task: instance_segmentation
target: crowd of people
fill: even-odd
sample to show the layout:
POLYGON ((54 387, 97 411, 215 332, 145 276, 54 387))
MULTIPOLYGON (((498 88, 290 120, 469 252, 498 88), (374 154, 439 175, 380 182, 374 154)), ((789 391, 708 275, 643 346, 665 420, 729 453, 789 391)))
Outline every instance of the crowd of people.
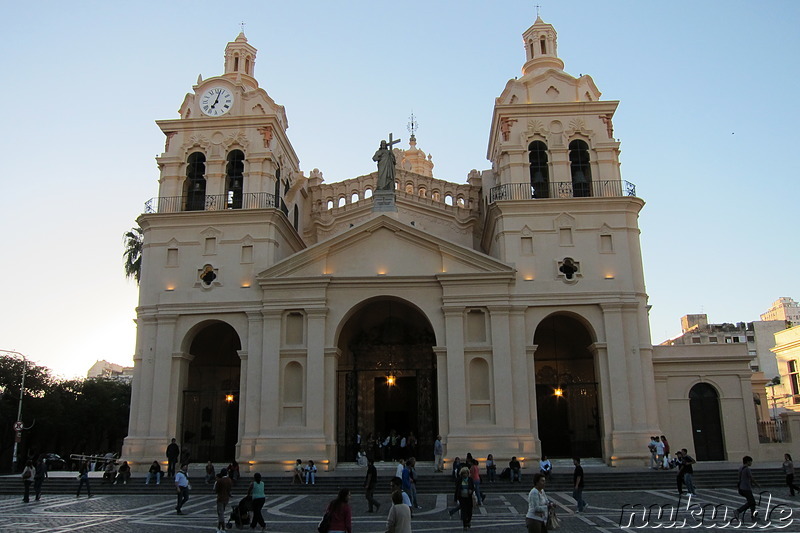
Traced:
MULTIPOLYGON (((262 511, 266 501, 265 483, 260 473, 255 473, 244 498, 232 507, 230 518, 226 520, 226 511, 231 499, 233 487, 240 478, 239 465, 235 460, 217 474, 213 462, 205 464, 205 484, 213 484, 217 517, 217 532, 223 532, 232 521, 239 526, 260 527, 263 532, 266 526, 262 511)), ((389 482, 391 499, 387 521, 387 533, 410 533, 414 510, 422 509, 417 498, 417 463, 414 456, 401 457, 410 450, 407 440, 404 446, 398 444, 397 467, 389 482)), ((468 452, 464 459, 455 456, 452 464, 453 490, 453 507, 447 507, 451 517, 459 513, 464 531, 470 529, 474 508, 484 504, 487 495, 482 491, 481 462, 468 452)), ((544 454, 538 462, 538 472, 533 475, 525 521, 528 533, 541 533, 559 527, 555 504, 548 497, 544 489, 553 474, 553 464, 544 454)), ((677 470, 676 482, 678 495, 695 495, 694 472, 695 460, 684 447, 671 455, 668 439, 662 435, 652 437, 648 445, 651 456, 650 468, 658 470, 677 470)), ((163 472, 161 463, 154 459, 145 477, 145 484, 160 484, 164 477, 172 478, 176 492, 176 512, 181 516, 191 488, 188 473, 188 454, 182 454, 173 438, 166 450, 167 472, 163 472)), ((318 529, 322 533, 352 533, 351 490, 344 487, 326 508, 324 518, 318 529)), ((734 519, 743 520, 748 510, 755 522, 756 503, 752 488, 759 486, 751 471, 752 457, 744 456, 738 472, 737 492, 746 499, 733 513, 734 519)), ((43 457, 36 462, 28 460, 22 473, 24 491, 23 502, 30 502, 31 486, 36 500, 41 498, 42 484, 47 475, 47 464, 43 457)), ((522 482, 522 464, 513 456, 500 474, 492 454, 488 454, 483 464, 486 483, 494 483, 499 479, 507 479, 509 483, 522 482)), ((368 513, 379 512, 382 505, 375 497, 378 475, 374 456, 367 455, 367 472, 363 483, 368 513)), ((125 485, 131 480, 131 469, 126 460, 117 467, 115 457, 105 460, 103 482, 125 485)), ((572 494, 578 514, 589 506, 583 498, 585 477, 580 457, 573 459, 572 494)), ((297 459, 292 471, 292 482, 315 485, 317 468, 313 460, 297 459)), ((794 467, 791 455, 786 453, 781 467, 790 496, 794 496, 800 489, 794 482, 794 467)), ((89 475, 92 465, 83 459, 78 470, 78 498, 85 486, 88 497, 92 497, 89 475)), ((437 436, 434 446, 434 472, 444 472, 441 436, 437 436)), ((378 442, 369 436, 367 442, 378 442)), ((391 435, 388 450, 392 449, 391 435)))

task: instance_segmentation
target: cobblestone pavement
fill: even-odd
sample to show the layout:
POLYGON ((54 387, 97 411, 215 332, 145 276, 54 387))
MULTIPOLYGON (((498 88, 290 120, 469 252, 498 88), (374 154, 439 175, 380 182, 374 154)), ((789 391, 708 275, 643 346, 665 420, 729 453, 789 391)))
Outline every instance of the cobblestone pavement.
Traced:
MULTIPOLYGON (((188 514, 178 516, 174 510, 175 500, 161 496, 96 496, 92 498, 44 494, 41 501, 24 504, 20 496, 0 496, 0 532, 109 532, 156 533, 201 531, 214 532, 216 523, 213 496, 205 486, 194 491, 183 510, 188 514)), ((689 503, 682 499, 678 513, 670 515, 671 506, 678 504, 676 493, 665 490, 601 492, 585 491, 584 496, 590 507, 582 514, 575 514, 574 501, 567 492, 548 492, 549 497, 556 502, 564 533, 580 533, 620 531, 620 521, 634 530, 655 531, 668 528, 689 531, 693 529, 749 529, 750 521, 744 525, 732 520, 732 510, 744 501, 732 488, 700 494, 689 503), (657 506, 665 506, 660 516, 657 506)), ((265 515, 268 532, 301 532, 316 533, 316 526, 331 495, 268 495, 265 515)), ((471 530, 477 533, 525 532, 524 517, 527 510, 527 492, 493 492, 490 487, 485 505, 475 510, 471 530)), ((754 530, 800 532, 800 498, 791 498, 784 487, 765 489, 759 508, 760 519, 754 530)), ((450 519, 445 509, 452 504, 450 494, 420 495, 419 502, 423 509, 415 511, 412 527, 415 532, 454 532, 462 530, 458 515, 450 519)), ((378 495, 383 504, 379 513, 368 514, 363 494, 354 494, 351 501, 354 516, 353 533, 380 533, 384 531, 389 502, 387 494, 378 495)), ((240 500, 236 491, 233 502, 240 500)))

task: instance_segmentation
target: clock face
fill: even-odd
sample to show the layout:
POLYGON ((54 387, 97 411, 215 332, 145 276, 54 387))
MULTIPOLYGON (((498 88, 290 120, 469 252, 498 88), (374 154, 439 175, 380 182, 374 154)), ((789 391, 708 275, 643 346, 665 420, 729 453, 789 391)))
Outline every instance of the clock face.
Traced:
POLYGON ((220 116, 228 112, 231 108, 233 104, 234 98, 233 94, 227 89, 223 87, 214 87, 207 90, 202 96, 200 102, 200 109, 205 114, 213 117, 220 116))

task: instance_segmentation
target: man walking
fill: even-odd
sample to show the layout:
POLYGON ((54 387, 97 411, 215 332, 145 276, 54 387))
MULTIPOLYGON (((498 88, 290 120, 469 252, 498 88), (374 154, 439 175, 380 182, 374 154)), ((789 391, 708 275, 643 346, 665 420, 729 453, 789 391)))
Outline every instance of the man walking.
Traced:
POLYGON ((35 469, 34 478, 34 486, 35 500, 38 501, 40 500, 43 482, 47 475, 47 467, 46 462, 43 457, 40 457, 35 469))
POLYGON ((374 506, 375 511, 379 511, 381 504, 374 499, 374 491, 377 479, 377 470, 374 464, 374 459, 368 459, 368 467, 366 477, 364 483, 365 493, 365 497, 368 503, 368 512, 372 514, 374 506))
POLYGON ((687 491, 690 495, 695 495, 695 487, 693 481, 693 466, 696 462, 692 457, 688 455, 687 449, 681 449, 682 460, 681 469, 683 481, 687 491))
POLYGON ((745 503, 734 511, 734 519, 739 520, 749 507, 751 515, 754 523, 756 519, 754 515, 756 508, 756 502, 752 490, 753 485, 760 487, 753 477, 750 467, 752 466, 753 460, 751 456, 743 456, 743 464, 739 469, 738 485, 737 486, 739 494, 746 499, 745 503))
POLYGON ((177 501, 176 510, 178 515, 184 514, 181 509, 189 498, 189 483, 188 478, 186 475, 186 465, 181 465, 180 471, 176 474, 174 479, 177 495, 177 501))
POLYGON ((180 450, 174 437, 169 444, 166 449, 166 456, 168 460, 168 467, 167 476, 171 477, 175 477, 176 473, 175 470, 175 466, 178 460, 180 454, 180 450))
POLYGON ((92 498, 91 487, 89 481, 89 467, 87 461, 83 460, 79 468, 79 484, 77 492, 76 497, 80 496, 81 489, 85 483, 89 498, 92 498))
POLYGON ((584 474, 583 469, 580 463, 580 458, 574 456, 573 461, 574 467, 573 478, 573 491, 572 496, 575 500, 577 505, 577 511, 578 513, 582 512, 588 505, 583 499, 582 495, 584 487, 584 474))
POLYGON ((225 510, 231 496, 232 486, 232 482, 231 478, 227 476, 227 469, 223 467, 218 475, 214 487, 214 491, 216 494, 216 509, 218 522, 217 531, 219 533, 225 531, 225 510))

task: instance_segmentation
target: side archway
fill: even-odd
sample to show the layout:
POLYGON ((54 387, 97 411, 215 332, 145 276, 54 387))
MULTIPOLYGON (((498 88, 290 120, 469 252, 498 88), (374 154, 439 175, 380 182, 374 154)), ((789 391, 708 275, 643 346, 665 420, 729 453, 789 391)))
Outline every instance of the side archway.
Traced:
POLYGON ((602 457, 602 427, 595 367, 595 358, 590 348, 594 341, 592 333, 584 323, 571 315, 555 314, 544 319, 537 327, 534 337, 534 343, 537 347, 534 357, 536 384, 538 429, 543 455, 550 457, 602 457))
POLYGON ((188 450, 193 461, 229 462, 235 458, 236 445, 238 441, 238 425, 241 361, 238 353, 241 348, 240 338, 232 326, 224 322, 212 322, 194 329, 187 340, 191 357, 186 384, 183 393, 183 409, 181 421, 181 431, 182 449, 188 450))

